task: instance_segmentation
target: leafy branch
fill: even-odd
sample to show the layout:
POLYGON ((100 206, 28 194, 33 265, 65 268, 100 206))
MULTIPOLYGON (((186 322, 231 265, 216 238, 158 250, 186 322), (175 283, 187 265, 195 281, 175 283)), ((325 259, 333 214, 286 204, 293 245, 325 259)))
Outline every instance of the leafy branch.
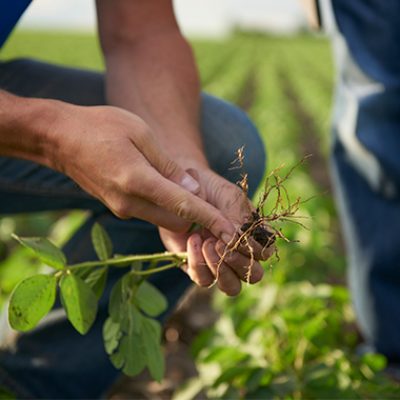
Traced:
POLYGON ((94 224, 91 234, 93 245, 99 260, 68 265, 66 257, 62 250, 45 238, 23 238, 12 235, 20 244, 31 250, 39 260, 55 270, 50 275, 38 274, 21 281, 12 292, 9 304, 9 321, 12 328, 22 332, 33 330, 52 309, 59 291, 60 300, 68 319, 75 329, 83 335, 89 331, 96 318, 99 300, 103 293, 107 281, 109 268, 127 268, 127 272, 114 285, 111 292, 108 309, 109 315, 103 326, 103 337, 105 350, 114 366, 130 376, 136 375, 147 367, 154 379, 159 381, 163 378, 165 367, 161 346, 161 326, 157 319, 167 308, 167 301, 163 294, 146 279, 153 274, 173 268, 180 268, 187 260, 187 253, 162 253, 147 255, 113 255, 113 246, 108 234, 99 224, 94 224), (144 268, 144 263, 149 263, 148 268, 144 268))

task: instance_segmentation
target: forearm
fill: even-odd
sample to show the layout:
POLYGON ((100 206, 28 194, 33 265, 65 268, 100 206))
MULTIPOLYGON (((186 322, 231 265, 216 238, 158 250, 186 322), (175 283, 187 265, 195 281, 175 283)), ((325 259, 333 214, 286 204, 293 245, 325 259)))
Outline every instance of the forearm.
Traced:
POLYGON ((134 42, 124 42, 105 53, 107 71, 106 78, 108 103, 127 109, 142 117, 152 128, 159 142, 169 155, 187 166, 207 165, 203 150, 201 137, 199 129, 200 87, 197 72, 191 50, 189 46, 177 30, 158 33, 134 42))
POLYGON ((53 101, 49 100, 24 98, 15 96, 0 90, 0 155, 3 156, 19 158, 30 160, 48 166, 52 167, 52 149, 54 142, 51 136, 49 127, 54 119, 55 109, 53 101))

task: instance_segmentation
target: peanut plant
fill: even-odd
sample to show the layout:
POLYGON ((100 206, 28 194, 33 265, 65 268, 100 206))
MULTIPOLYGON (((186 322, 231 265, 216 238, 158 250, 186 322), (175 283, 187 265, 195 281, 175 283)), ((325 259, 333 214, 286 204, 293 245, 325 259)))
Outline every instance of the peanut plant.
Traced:
POLYGON ((14 329, 23 332, 34 329, 53 308, 58 291, 62 305, 71 324, 82 336, 90 330, 96 318, 98 303, 106 285, 109 268, 126 268, 127 272, 114 285, 110 294, 108 310, 109 315, 103 326, 104 347, 113 365, 129 376, 138 375, 146 366, 154 379, 159 381, 163 378, 165 366, 161 346, 161 326, 157 319, 167 308, 167 301, 163 294, 146 279, 152 274, 172 268, 178 268, 187 261, 187 253, 162 253, 158 254, 125 256, 113 255, 112 243, 107 233, 99 224, 94 224, 91 234, 93 245, 99 260, 68 265, 65 254, 57 247, 45 238, 22 238, 14 235, 15 239, 34 253, 37 258, 54 270, 51 274, 39 274, 26 278, 17 285, 11 295, 8 309, 10 326, 14 329), (144 269, 144 263, 149 263, 148 268, 144 269))

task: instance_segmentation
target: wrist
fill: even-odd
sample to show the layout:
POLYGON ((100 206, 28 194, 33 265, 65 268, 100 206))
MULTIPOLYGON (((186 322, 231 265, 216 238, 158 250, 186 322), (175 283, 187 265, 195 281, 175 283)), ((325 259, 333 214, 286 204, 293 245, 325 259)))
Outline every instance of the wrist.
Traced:
POLYGON ((64 103, 55 100, 33 99, 27 99, 27 107, 23 118, 25 118, 27 122, 31 124, 31 134, 37 145, 35 149, 35 154, 39 158, 38 162, 51 168, 56 169, 56 160, 57 158, 55 154, 56 150, 59 146, 56 126, 63 109, 62 104, 64 103))
POLYGON ((54 133, 52 135, 52 128, 56 119, 56 115, 60 112, 58 107, 53 103, 61 103, 50 100, 18 97, 7 93, 1 93, 0 108, 5 111, 0 113, 0 146, 2 155, 25 159, 36 162, 49 167, 53 167, 53 156, 54 150, 57 146, 54 133))
POLYGON ((172 159, 184 169, 188 169, 191 168, 200 170, 209 169, 209 165, 202 145, 200 132, 194 131, 193 129, 186 135, 180 135, 179 137, 175 134, 167 135, 169 134, 164 131, 152 128, 157 140, 168 156, 172 159))

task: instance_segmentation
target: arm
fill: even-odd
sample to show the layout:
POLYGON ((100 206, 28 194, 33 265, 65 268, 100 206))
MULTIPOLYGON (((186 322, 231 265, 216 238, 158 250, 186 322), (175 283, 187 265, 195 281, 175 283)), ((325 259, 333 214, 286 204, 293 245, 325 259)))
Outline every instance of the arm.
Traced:
POLYGON ((202 147, 201 137, 198 129, 199 123, 199 110, 200 88, 198 76, 191 49, 179 31, 173 12, 171 0, 97 0, 100 37, 106 64, 106 74, 107 96, 109 103, 129 110, 140 116, 150 125, 162 147, 171 158, 179 162, 182 167, 206 167, 207 163, 202 147))
POLYGON ((122 109, 107 106, 89 107, 77 106, 54 100, 20 98, 0 90, 0 155, 31 160, 54 169, 67 175, 85 190, 101 201, 113 212, 121 218, 137 217, 167 228, 177 230, 188 230, 188 221, 205 224, 219 238, 223 233, 233 235, 233 227, 219 211, 193 194, 197 192, 196 182, 181 168, 165 154, 156 142, 150 129, 140 118, 122 109), (126 168, 129 164, 135 168, 126 168))
MULTIPOLYGON (((249 214, 249 204, 242 204, 231 199, 242 198, 242 194, 236 186, 214 173, 208 166, 203 150, 199 128, 200 88, 198 76, 191 50, 189 46, 180 33, 173 13, 172 0, 97 0, 100 37, 106 64, 106 89, 108 102, 135 113, 144 119, 152 129, 156 138, 171 159, 175 160, 184 170, 191 168, 195 170, 202 190, 201 197, 218 210, 238 229, 249 214)), ((179 234, 160 228, 161 239, 170 251, 188 251, 189 259, 187 272, 194 281, 204 287, 212 283, 216 275, 215 266, 224 250, 224 244, 206 231, 204 235, 179 234)), ((230 259, 230 263, 223 263, 218 285, 226 294, 236 295, 240 290, 240 279, 244 279, 243 267, 253 264, 247 254, 236 253, 230 259)), ((256 261, 253 266, 254 283, 262 278, 262 269, 256 261)), ((256 259, 263 258, 261 249, 253 248, 256 259)))
POLYGON ((49 155, 54 144, 51 137, 46 134, 45 126, 51 124, 53 112, 52 102, 39 99, 27 99, 14 96, 4 91, 0 90, 0 155, 5 156, 26 159, 51 167, 52 165, 51 157, 49 155))

